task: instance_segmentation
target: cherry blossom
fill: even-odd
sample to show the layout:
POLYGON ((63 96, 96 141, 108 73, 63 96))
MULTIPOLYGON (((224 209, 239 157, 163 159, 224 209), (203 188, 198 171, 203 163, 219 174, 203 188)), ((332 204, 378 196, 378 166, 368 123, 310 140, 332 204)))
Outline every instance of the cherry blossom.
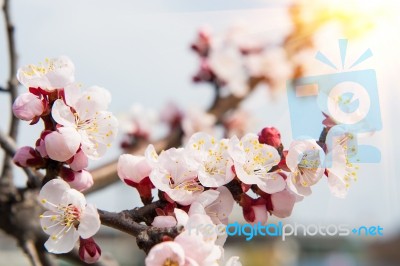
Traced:
POLYGON ((127 115, 123 116, 119 119, 122 131, 127 134, 137 138, 142 138, 146 139, 150 137, 154 131, 154 129, 159 119, 157 114, 155 110, 149 109, 145 109, 142 105, 138 104, 134 104, 130 109, 127 115))
POLYGON ((325 155, 321 147, 317 144, 315 140, 308 139, 306 140, 296 140, 291 143, 286 159, 286 163, 291 172, 291 173, 287 180, 289 188, 298 195, 306 196, 311 194, 311 189, 310 187, 318 182, 322 176, 325 170, 323 166, 325 155))
POLYGON ((48 211, 44 212, 40 217, 41 225, 45 233, 51 237, 45 243, 46 249, 53 254, 66 253, 72 250, 79 237, 86 239, 91 237, 100 229, 100 220, 97 210, 94 205, 85 203, 87 202, 83 194, 71 188, 65 181, 58 179, 53 179, 44 185, 40 192, 39 197, 40 202, 48 211))
POLYGON ((200 132, 213 133, 214 130, 213 127, 215 123, 216 119, 214 115, 207 113, 200 109, 196 107, 191 107, 184 113, 181 125, 187 139, 191 136, 197 132, 200 132))
POLYGON ((124 154, 119 157, 117 168, 118 175, 123 182, 130 186, 135 187, 138 191, 143 200, 152 200, 151 189, 154 187, 149 178, 152 168, 149 164, 144 156, 136 156, 128 154, 124 154))
POLYGON ((52 110, 52 116, 54 120, 65 128, 75 130, 74 137, 74 142, 80 142, 82 146, 82 150, 90 159, 97 159, 104 155, 107 148, 111 146, 111 142, 115 139, 118 128, 118 121, 111 113, 106 111, 111 100, 110 93, 105 89, 95 86, 88 88, 85 92, 81 92, 79 87, 74 85, 65 89, 65 102, 60 99, 55 101, 52 110))
MULTIPOLYGON (((235 202, 231 193, 225 186, 221 186, 214 190, 208 190, 199 195, 195 201, 196 203, 200 203, 202 208, 205 212, 212 220, 214 224, 228 224, 228 218, 232 211, 235 202)), ((192 204, 190 209, 189 214, 196 212, 196 205, 192 204)))
POLYGON ((243 70, 243 60, 241 52, 236 47, 229 45, 220 47, 219 50, 215 48, 211 50, 208 63, 211 69, 217 76, 220 79, 225 83, 230 93, 238 97, 242 97, 248 93, 249 89, 247 82, 248 82, 248 78, 247 74, 243 70))
POLYGON ((44 108, 42 101, 35 95, 30 93, 24 93, 17 97, 17 98, 14 102, 12 108, 14 115, 18 118, 22 120, 29 121, 33 119, 38 116, 42 115, 44 108))
POLYGON ((358 166, 354 165, 354 163, 350 162, 348 150, 348 142, 352 143, 352 139, 348 136, 350 135, 346 135, 339 139, 336 143, 326 156, 329 163, 327 166, 328 178, 328 183, 331 194, 339 198, 344 198, 347 196, 348 190, 352 181, 357 181, 357 174, 358 166))
POLYGON ((288 189, 285 189, 281 191, 276 193, 271 194, 272 211, 270 212, 275 216, 281 218, 285 218, 290 216, 294 207, 294 205, 297 201, 301 200, 301 197, 299 197, 288 189))
POLYGON ((233 162, 228 153, 229 140, 225 139, 217 141, 213 136, 200 132, 193 135, 188 141, 186 148, 189 153, 193 153, 196 161, 199 162, 198 178, 201 184, 206 187, 218 187, 226 184, 232 180, 235 175, 231 169, 233 164, 233 162))
POLYGON ((52 91, 55 89, 59 89, 64 88, 74 82, 74 66, 70 59, 64 56, 61 56, 57 58, 46 59, 44 63, 40 63, 39 65, 33 65, 31 64, 23 67, 18 70, 17 77, 20 83, 27 88, 40 88, 46 91, 52 91))
POLYGON ((267 193, 273 193, 278 192, 284 189, 286 185, 282 176, 277 173, 269 173, 272 167, 278 164, 280 160, 280 157, 277 150, 273 147, 265 144, 261 144, 258 140, 258 136, 254 134, 246 134, 240 141, 236 137, 232 138, 232 144, 230 147, 230 153, 234 161, 234 165, 237 176, 244 183, 250 185, 255 184, 263 191, 267 193))
POLYGON ((154 150, 154 148, 151 144, 147 149, 146 154, 148 161, 153 168, 150 175, 150 179, 156 188, 166 193, 172 200, 184 205, 190 205, 195 199, 204 189, 197 179, 198 164, 190 154, 182 148, 172 148, 166 151, 164 151, 158 156, 154 150))
POLYGON ((158 244, 153 247, 150 251, 145 260, 146 266, 151 266, 172 265, 186 265, 185 256, 185 252, 180 244, 176 243, 172 241, 167 241, 158 244))

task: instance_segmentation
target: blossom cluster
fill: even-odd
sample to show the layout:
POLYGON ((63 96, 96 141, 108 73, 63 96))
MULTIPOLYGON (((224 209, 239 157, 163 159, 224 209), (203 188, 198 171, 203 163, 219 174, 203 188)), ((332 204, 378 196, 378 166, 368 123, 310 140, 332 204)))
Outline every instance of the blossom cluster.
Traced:
POLYGON ((12 108, 14 115, 20 119, 36 124, 41 119, 44 123, 44 129, 37 140, 34 148, 27 146, 20 148, 14 157, 14 162, 18 165, 24 167, 46 168, 52 161, 60 162, 61 166, 58 170, 58 174, 74 188, 80 191, 84 191, 93 185, 92 175, 86 170, 88 166, 88 159, 97 159, 103 156, 116 136, 118 128, 117 120, 107 109, 111 99, 110 93, 102 87, 92 86, 85 90, 81 90, 81 85, 75 82, 73 63, 66 57, 62 56, 54 59, 46 59, 45 63, 37 65, 27 65, 18 70, 17 77, 20 83, 27 88, 28 92, 21 94, 15 101, 12 108))
POLYGON ((249 92, 249 80, 256 79, 266 82, 273 89, 279 88, 284 86, 284 82, 292 77, 294 71, 295 65, 288 57, 284 48, 260 37, 259 34, 255 34, 250 31, 251 27, 247 27, 243 25, 238 25, 231 28, 222 34, 212 34, 208 28, 204 28, 199 30, 197 38, 192 45, 192 49, 197 53, 200 59, 200 66, 198 71, 192 79, 196 82, 208 82, 225 89, 228 93, 241 98, 249 92))
POLYGON ((44 128, 36 142, 34 147, 25 146, 18 149, 13 159, 15 164, 22 167, 32 167, 38 169, 44 169, 51 172, 50 180, 45 178, 39 197, 40 203, 48 210, 39 217, 42 228, 50 237, 44 245, 48 251, 54 253, 63 253, 70 252, 79 239, 80 245, 79 254, 82 260, 88 263, 94 263, 99 259, 101 252, 92 237, 99 229, 100 225, 99 215, 94 205, 87 204, 84 196, 81 192, 90 188, 93 184, 93 178, 87 169, 89 159, 98 159, 102 157, 116 136, 118 128, 117 119, 107 110, 111 100, 111 94, 103 88, 95 86, 82 90, 80 84, 76 83, 74 75, 75 67, 69 58, 62 56, 57 58, 49 59, 38 65, 28 65, 18 69, 17 78, 28 91, 20 95, 15 101, 12 107, 14 115, 21 120, 30 121, 31 126, 43 120, 44 128))
MULTIPOLYGON (((241 206, 245 220, 251 223, 265 223, 271 214, 281 219, 290 216, 296 202, 311 194, 311 189, 326 173, 330 190, 335 196, 342 197, 346 195, 351 179, 355 179, 354 166, 348 161, 347 148, 351 143, 351 138, 345 134, 333 145, 328 147, 311 139, 294 140, 287 151, 283 148, 280 133, 276 128, 264 128, 258 135, 250 133, 239 139, 235 136, 219 140, 204 132, 194 133, 183 148, 173 148, 157 153, 152 145, 148 146, 143 157, 126 154, 120 156, 118 164, 118 174, 122 181, 138 190, 144 203, 152 201, 152 187, 162 192, 159 197, 169 203, 165 208, 159 209, 152 225, 158 227, 186 226, 196 224, 226 224, 236 201, 241 206), (325 157, 332 158, 332 164, 325 165, 325 157)), ((186 265, 213 265, 223 257, 222 247, 225 240, 207 235, 188 236, 188 232, 184 229, 175 239, 160 243, 151 250, 147 259, 148 265, 160 265, 160 261, 181 263, 185 260, 186 265), (188 248, 197 245, 195 250, 188 248)))

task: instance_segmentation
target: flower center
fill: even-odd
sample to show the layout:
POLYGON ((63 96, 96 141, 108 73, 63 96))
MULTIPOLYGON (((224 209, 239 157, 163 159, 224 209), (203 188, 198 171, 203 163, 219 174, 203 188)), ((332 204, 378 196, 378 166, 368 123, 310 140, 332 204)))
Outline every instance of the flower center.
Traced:
POLYGON ((168 258, 164 261, 163 266, 179 266, 179 263, 176 261, 172 259, 168 258))
POLYGON ((52 235, 51 239, 55 240, 60 239, 73 227, 77 228, 79 226, 80 218, 80 210, 75 206, 71 204, 67 205, 61 205, 63 204, 56 205, 50 202, 45 199, 42 199, 42 203, 46 203, 56 208, 57 209, 53 210, 54 214, 45 216, 46 215, 40 215, 40 218, 45 218, 50 219, 51 225, 42 229, 46 231, 51 228, 58 226, 63 228, 57 233, 52 235))
POLYGON ((40 63, 37 65, 32 65, 32 64, 28 66, 29 70, 22 72, 27 76, 33 76, 36 74, 40 74, 44 75, 50 72, 55 70, 55 66, 53 61, 48 59, 46 59, 45 62, 45 64, 40 63))

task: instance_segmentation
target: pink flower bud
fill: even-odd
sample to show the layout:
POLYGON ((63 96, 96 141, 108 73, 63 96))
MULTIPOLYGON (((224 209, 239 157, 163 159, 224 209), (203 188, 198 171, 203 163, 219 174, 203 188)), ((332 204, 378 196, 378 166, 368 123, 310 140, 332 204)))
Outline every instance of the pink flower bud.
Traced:
POLYGON ((101 251, 100 247, 96 244, 93 238, 84 239, 80 238, 79 256, 81 260, 85 262, 85 263, 92 264, 98 261, 101 255, 101 251))
POLYGON ((281 136, 279 130, 273 127, 267 127, 263 129, 262 129, 260 133, 258 134, 259 138, 259 142, 263 144, 267 144, 276 148, 278 148, 281 144, 281 136))
POLYGON ((36 96, 30 93, 25 93, 18 96, 18 97, 13 104, 12 108, 14 115, 18 118, 22 120, 29 121, 36 117, 36 116, 40 116, 43 112, 44 111, 44 107, 42 101, 36 96))
POLYGON ((35 167, 40 166, 44 163, 43 159, 37 151, 31 147, 27 146, 24 146, 17 150, 16 154, 14 155, 13 160, 15 164, 21 167, 35 167))
POLYGON ((76 171, 80 171, 88 167, 88 158, 81 149, 80 151, 74 155, 71 162, 69 162, 69 165, 72 170, 76 171))
POLYGON ((52 160, 63 162, 68 160, 73 157, 79 148, 80 144, 81 138, 79 134, 74 128, 70 127, 62 127, 57 130, 59 131, 55 131, 45 136, 44 141, 45 139, 45 144, 48 155, 52 160))
POLYGON ((43 158, 49 157, 48 156, 46 149, 45 144, 45 143, 43 139, 39 138, 36 142, 36 149, 43 158))
POLYGON ((118 161, 118 167, 117 165, 118 174, 121 180, 129 185, 137 184, 145 178, 149 176, 152 169, 147 162, 144 156, 136 156, 128 154, 123 154, 125 155, 121 155, 118 161))
POLYGON ((93 186, 94 181, 92 176, 89 172, 84 170, 80 171, 74 171, 69 168, 63 167, 60 171, 59 175, 73 188, 81 192, 86 190, 93 186))

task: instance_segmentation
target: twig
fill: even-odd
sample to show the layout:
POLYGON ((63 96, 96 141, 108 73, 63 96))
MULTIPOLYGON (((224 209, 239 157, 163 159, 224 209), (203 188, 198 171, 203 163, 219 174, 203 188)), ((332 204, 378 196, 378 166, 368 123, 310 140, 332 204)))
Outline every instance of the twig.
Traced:
MULTIPOLYGON (((10 13, 10 0, 4 0, 3 10, 5 21, 6 28, 8 49, 9 65, 9 73, 8 78, 7 91, 9 92, 11 104, 14 102, 17 97, 17 81, 15 77, 16 76, 17 68, 16 63, 17 59, 15 46, 14 31, 14 27, 11 20, 10 13)), ((7 186, 11 190, 15 189, 14 183, 10 181, 12 178, 12 165, 11 158, 7 153, 4 158, 2 173, 0 178, 5 179, 9 179, 4 182, 2 182, 2 186, 7 186)), ((9 132, 8 131, 9 135, 12 139, 16 139, 17 134, 18 130, 18 125, 19 121, 16 117, 11 114, 11 120, 9 132)))
MULTIPOLYGON (((7 156, 12 157, 13 157, 16 152, 16 145, 13 139, 5 134, 1 131, 0 132, 0 145, 4 150, 5 151, 7 156)), ((41 175, 39 173, 35 172, 30 168, 26 167, 22 167, 23 170, 26 174, 28 178, 28 186, 31 187, 36 188, 40 186, 41 175)), ((4 182, 4 180, 1 181, 4 182)))
MULTIPOLYGON (((14 26, 11 19, 10 14, 10 0, 4 0, 3 10, 4 14, 5 21, 7 33, 8 52, 9 58, 9 67, 8 86, 7 90, 9 91, 11 98, 11 105, 17 97, 17 87, 18 83, 16 79, 17 67, 17 57, 15 41, 14 34, 14 26)), ((18 125, 19 121, 16 117, 12 116, 9 134, 14 140, 16 138, 18 130, 18 125)))
POLYGON ((24 243, 23 248, 24 251, 27 255, 30 261, 33 266, 43 266, 39 258, 39 256, 35 245, 33 241, 31 240, 29 240, 24 243))
POLYGON ((132 217, 131 212, 135 212, 138 210, 128 210, 122 211, 118 213, 105 211, 103 210, 98 210, 100 217, 101 223, 106 226, 108 226, 136 237, 136 240, 139 248, 143 250, 147 253, 153 246, 161 242, 167 237, 174 238, 181 232, 182 228, 173 227, 167 228, 159 228, 145 225, 137 223, 132 217))

